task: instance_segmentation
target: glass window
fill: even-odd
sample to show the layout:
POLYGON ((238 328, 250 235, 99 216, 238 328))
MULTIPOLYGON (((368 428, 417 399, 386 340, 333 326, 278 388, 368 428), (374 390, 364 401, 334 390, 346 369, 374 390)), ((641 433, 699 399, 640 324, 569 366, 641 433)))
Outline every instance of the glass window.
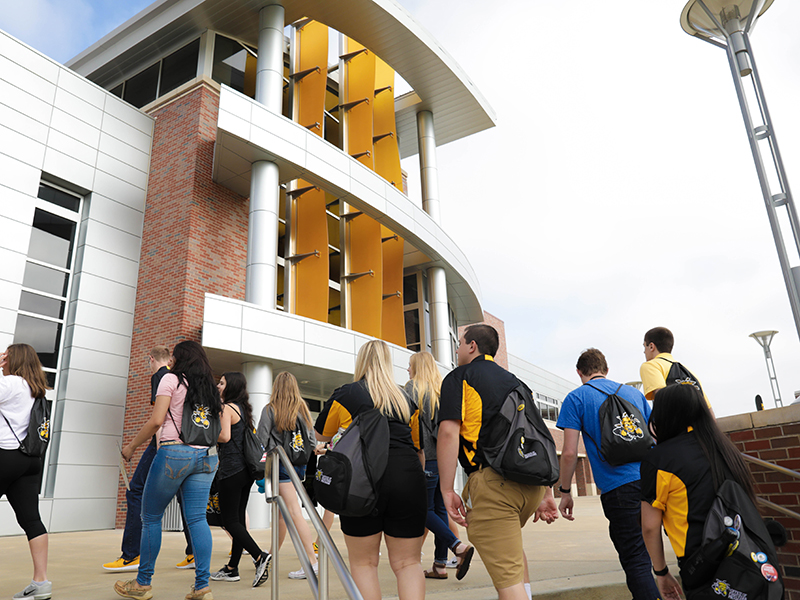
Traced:
POLYGON ((159 96, 163 95, 185 83, 193 79, 197 76, 199 50, 200 39, 198 39, 180 49, 163 59, 160 77, 159 96))
POLYGON ((404 276, 403 283, 403 292, 404 304, 407 305, 418 303, 417 278, 417 274, 415 273, 410 275, 404 276))
POLYGON ((118 97, 118 98, 122 98, 123 92, 124 82, 118 85, 110 90, 110 93, 118 97))
POLYGON ((66 273, 34 263, 27 262, 23 278, 23 287, 29 288, 60 296, 65 296, 68 282, 68 276, 66 273))
POLYGON ((77 212, 80 204, 80 198, 44 184, 40 184, 38 194, 38 198, 42 199, 46 201, 69 210, 77 212))
POLYGON ((404 311, 406 338, 407 346, 410 350, 412 346, 416 346, 418 348, 421 341, 420 332, 419 310, 416 309, 404 311))
POLYGON ((62 325, 58 322, 41 319, 26 315, 18 314, 14 337, 15 343, 25 343, 31 345, 37 352, 43 367, 53 369, 57 368, 57 361, 62 325))
POLYGON ((341 276, 341 254, 338 250, 334 250, 330 249, 329 252, 329 280, 339 283, 341 276))
POLYGON ((70 267, 72 244, 76 223, 36 208, 34 215, 34 219, 30 242, 28 257, 63 268, 70 267))
POLYGON ((22 291, 19 309, 22 311, 30 312, 62 320, 65 302, 61 300, 56 299, 25 291, 22 291))
POLYGON ((248 53, 239 42, 220 35, 216 35, 214 45, 214 55, 212 73, 212 78, 219 83, 224 84, 240 92, 244 92, 246 66, 248 53))
POLYGON ((136 108, 140 108, 156 99, 157 93, 160 63, 156 63, 150 67, 126 81, 124 92, 123 99, 131 104, 136 108))

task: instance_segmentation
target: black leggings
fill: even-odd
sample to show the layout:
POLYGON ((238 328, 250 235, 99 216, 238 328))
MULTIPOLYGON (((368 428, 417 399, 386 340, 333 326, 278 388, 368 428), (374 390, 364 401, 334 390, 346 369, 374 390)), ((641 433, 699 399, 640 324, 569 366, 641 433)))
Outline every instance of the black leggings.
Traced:
POLYGON ((29 541, 48 532, 41 520, 38 505, 43 463, 42 457, 30 457, 17 450, 10 450, 0 449, 0 497, 5 495, 14 511, 18 523, 25 533, 29 541))
POLYGON ((228 563, 229 568, 238 568, 243 548, 247 550, 255 561, 261 554, 261 550, 246 529, 245 513, 250 491, 254 480, 243 470, 233 475, 218 481, 219 502, 222 522, 223 527, 230 533, 233 539, 231 554, 228 563))

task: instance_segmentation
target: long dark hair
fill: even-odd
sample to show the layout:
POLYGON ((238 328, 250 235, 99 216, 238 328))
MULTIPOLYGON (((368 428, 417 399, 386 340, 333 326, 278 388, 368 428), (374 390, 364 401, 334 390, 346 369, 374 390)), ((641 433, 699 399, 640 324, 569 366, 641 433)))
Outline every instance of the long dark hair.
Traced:
POLYGON ((249 401, 249 395, 247 391, 247 380, 243 373, 239 372, 225 372, 222 376, 226 381, 225 387, 222 393, 222 398, 225 404, 236 403, 242 408, 242 417, 246 425, 251 429, 253 428, 253 411, 251 403, 249 401))
POLYGON ((173 350, 174 364, 170 372, 178 377, 179 385, 184 385, 187 389, 186 401, 201 403, 210 407, 213 416, 220 416, 222 406, 218 390, 215 384, 211 367, 205 352, 200 344, 194 341, 189 340, 178 343, 173 350))
POLYGON ((753 480, 749 470, 736 447, 718 427, 702 393, 696 386, 685 384, 673 384, 657 391, 649 421, 650 429, 659 444, 686 432, 690 426, 709 463, 714 484, 717 489, 729 474, 748 494, 755 504, 755 492, 753 480))

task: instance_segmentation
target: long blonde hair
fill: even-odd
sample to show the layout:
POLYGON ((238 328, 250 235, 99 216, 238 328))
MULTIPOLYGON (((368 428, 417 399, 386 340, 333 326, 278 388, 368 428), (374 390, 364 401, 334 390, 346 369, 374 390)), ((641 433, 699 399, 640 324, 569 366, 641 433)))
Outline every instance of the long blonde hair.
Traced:
POLYGON ((27 344, 20 344, 9 345, 7 349, 7 367, 9 374, 21 377, 28 383, 33 398, 44 398, 47 390, 47 380, 38 356, 34 348, 27 344))
POLYGON ((357 356, 354 377, 354 382, 364 378, 375 407, 386 416, 400 416, 404 422, 409 422, 411 417, 410 407, 404 394, 395 381, 393 375, 390 349, 386 343, 380 340, 371 340, 362 346, 357 356))
POLYGON ((413 354, 410 358, 410 369, 412 373, 413 389, 415 394, 421 405, 425 402, 429 403, 430 414, 432 419, 438 410, 439 404, 441 387, 443 379, 433 356, 431 353, 424 351, 413 354))
POLYGON ((279 433, 294 430, 298 417, 302 418, 309 428, 313 426, 311 414, 306 403, 300 394, 296 378, 289 372, 280 372, 274 379, 272 394, 270 404, 274 413, 274 427, 279 433))

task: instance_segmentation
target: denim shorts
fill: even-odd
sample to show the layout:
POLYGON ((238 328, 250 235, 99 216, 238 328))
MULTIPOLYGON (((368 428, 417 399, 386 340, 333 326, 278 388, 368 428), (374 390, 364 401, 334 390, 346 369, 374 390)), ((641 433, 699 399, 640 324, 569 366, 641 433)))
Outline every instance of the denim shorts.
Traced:
MULTIPOLYGON (((289 474, 284 468, 283 464, 279 464, 279 482, 289 482, 290 478, 289 474)), ((301 466, 295 466, 293 467, 295 471, 301 482, 305 479, 306 469, 305 465, 301 466)))

